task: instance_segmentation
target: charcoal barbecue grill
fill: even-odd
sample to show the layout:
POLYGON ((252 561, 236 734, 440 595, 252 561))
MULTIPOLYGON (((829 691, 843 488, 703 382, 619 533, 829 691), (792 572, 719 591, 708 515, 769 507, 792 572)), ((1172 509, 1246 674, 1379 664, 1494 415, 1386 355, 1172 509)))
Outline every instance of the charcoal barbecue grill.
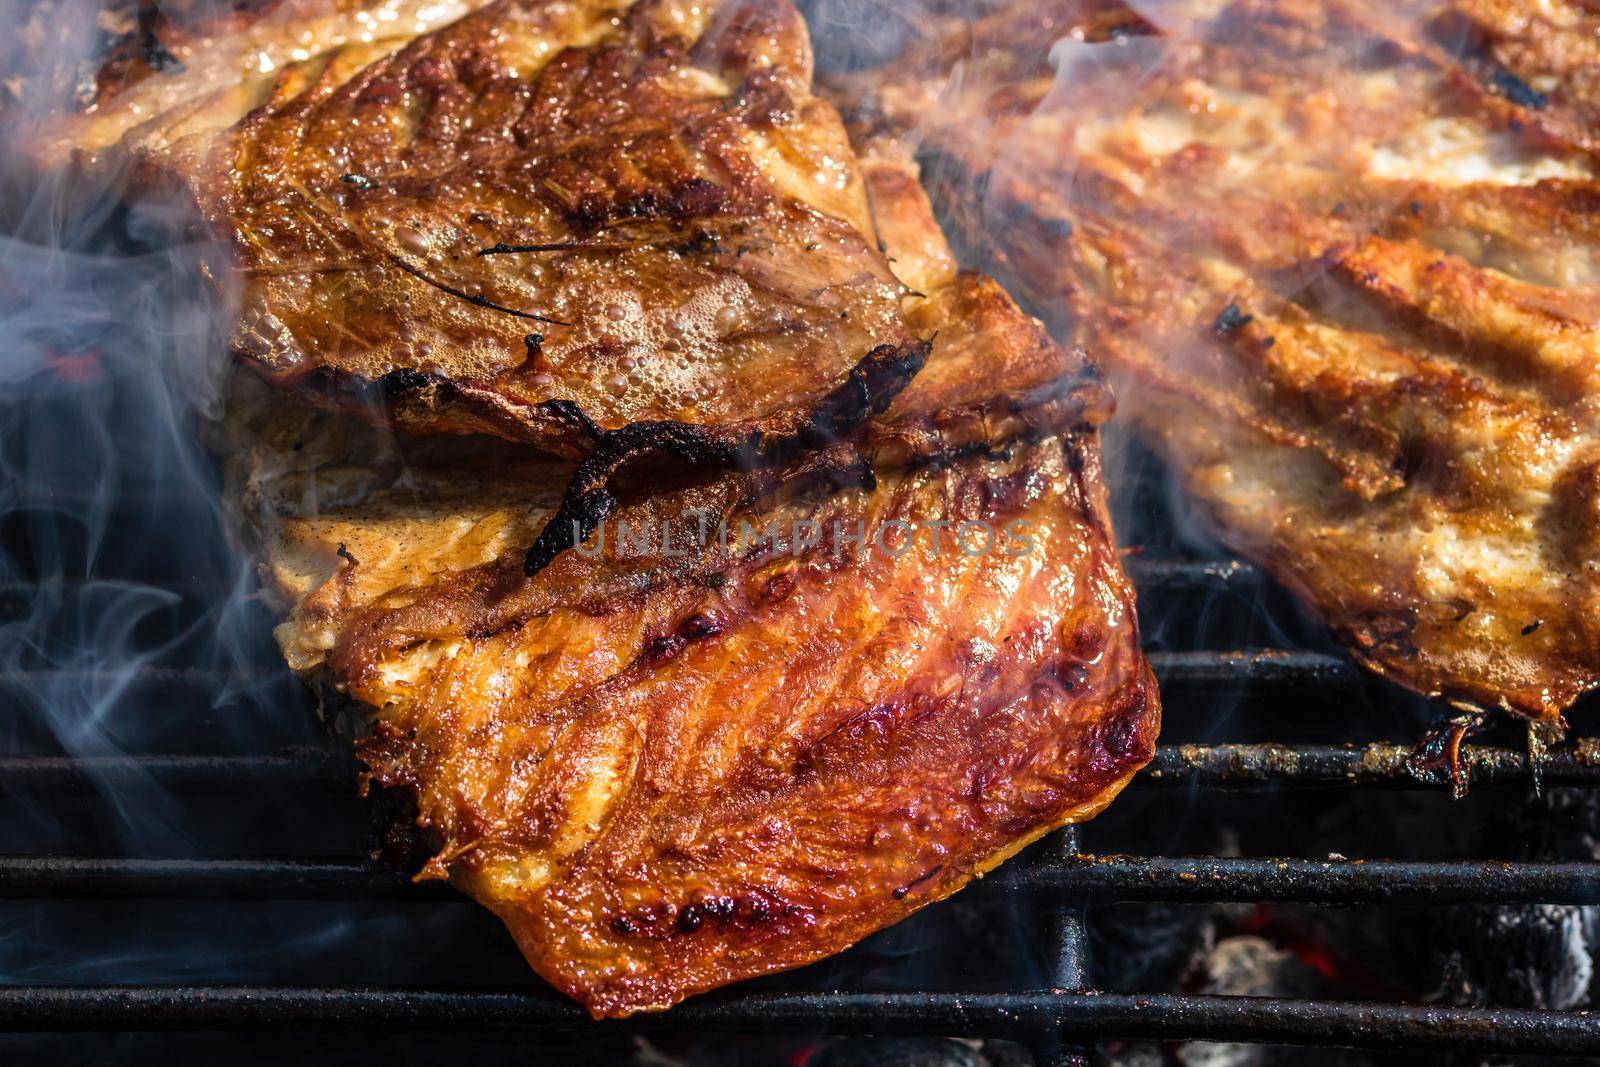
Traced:
MULTIPOLYGON (((1109 901, 1290 901, 1321 905, 1428 903, 1435 906, 1600 903, 1600 862, 1432 861, 1082 854, 1079 834, 1069 827, 967 892, 990 897, 1025 895, 1038 899, 1050 940, 1048 973, 1006 990, 785 988, 783 978, 694 1000, 666 1013, 595 1025, 573 1003, 537 987, 386 986, 384 972, 361 984, 12 984, 0 988, 0 1028, 6 1031, 332 1029, 509 1030, 537 1034, 644 1033, 940 1034, 1011 1038, 1029 1045, 1041 1063, 1081 1063, 1097 1041, 1119 1038, 1227 1041, 1557 1054, 1600 1054, 1600 1017, 1583 1013, 1328 1000, 1097 992, 1085 945, 1094 907, 1109 901)), ((125 694, 161 720, 169 750, 67 755, 19 727, 0 763, 0 788, 10 821, 19 807, 91 802, 132 781, 178 799, 177 804, 226 810, 245 782, 255 795, 322 796, 348 806, 355 761, 335 742, 259 752, 178 751, 178 742, 210 718, 211 693, 231 680, 212 670, 151 664, 127 680, 125 694)), ((228 856, 86 854, 58 845, 0 857, 0 899, 90 912, 120 901, 229 901, 242 911, 277 901, 394 901, 425 908, 450 907, 451 889, 410 883, 391 867, 363 856, 305 858, 237 854, 252 847, 247 838, 228 856)), ((1408 769, 1409 742, 1317 743, 1164 744, 1132 791, 1435 790, 1408 769)), ((1273 648, 1156 650, 1152 652, 1174 725, 1226 689, 1290 707, 1305 695, 1372 685, 1338 655, 1273 648)), ((1600 788, 1600 746, 1581 742, 1550 752, 1536 769, 1516 746, 1473 746, 1464 753, 1476 790, 1531 787, 1535 769, 1544 788, 1600 788)), ((1129 561, 1145 602, 1183 602, 1264 583, 1252 567, 1235 561, 1156 558, 1148 552, 1129 561)), ((170 592, 172 605, 161 617, 181 623, 210 596, 202 584, 158 568, 117 578, 170 592)), ((0 598, 9 614, 25 613, 41 597, 71 598, 93 588, 81 575, 6 588, 0 598)), ((161 514, 160 496, 117 502, 131 513, 161 514)), ((258 667, 262 678, 283 674, 267 648, 258 667)))

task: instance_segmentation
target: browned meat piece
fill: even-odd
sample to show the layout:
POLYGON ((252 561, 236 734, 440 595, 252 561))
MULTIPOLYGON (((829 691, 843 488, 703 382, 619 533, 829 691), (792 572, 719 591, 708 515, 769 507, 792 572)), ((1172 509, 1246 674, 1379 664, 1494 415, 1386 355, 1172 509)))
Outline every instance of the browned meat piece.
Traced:
MULTIPOLYGON (((1051 342, 1039 326, 1020 314, 1011 298, 989 277, 958 270, 918 181, 914 164, 890 144, 873 147, 860 161, 873 204, 880 245, 893 254, 897 277, 911 290, 905 305, 907 323, 918 336, 938 339, 928 347, 934 354, 884 412, 855 435, 874 463, 901 463, 1009 439, 1022 432, 1051 432, 1082 418, 1087 397, 1101 407, 1109 402, 1102 392, 1084 389, 1099 372, 1078 353, 1070 353, 1051 342)), ((669 450, 697 463, 716 458, 730 464, 742 458, 738 451, 706 450, 694 435, 680 442, 678 428, 651 425, 618 430, 578 468, 561 506, 527 554, 530 574, 591 530, 617 505, 609 486, 616 470, 637 455, 669 450)))
POLYGON ((855 122, 885 134, 919 132, 919 149, 966 240, 1034 307, 1112 368, 1123 409, 1168 461, 1225 539, 1302 593, 1368 667, 1427 694, 1551 721, 1600 678, 1600 585, 1596 584, 1600 449, 1593 422, 1600 299, 1591 136, 1593 15, 1585 5, 1486 0, 1414 4, 1241 0, 1224 4, 1138 4, 1161 25, 1105 4, 1022 3, 836 86, 855 122))
POLYGON ((409 6, 289 1, 185 28, 154 31, 174 60, 153 70, 138 55, 111 63, 94 106, 39 133, 37 154, 45 165, 100 168, 132 164, 141 184, 178 183, 233 251, 244 286, 235 347, 264 376, 388 416, 405 430, 495 433, 575 457, 595 452, 610 434, 631 429, 610 451, 654 445, 751 456, 786 442, 844 433, 890 400, 927 355, 902 313, 903 289, 875 244, 862 181, 835 111, 810 94, 810 50, 799 16, 782 0, 746 4, 525 0, 409 6))
POLYGON ((440 849, 423 875, 449 878, 502 917, 536 970, 601 1016, 665 1007, 700 990, 817 960, 949 894, 1052 828, 1095 815, 1153 754, 1159 705, 1105 514, 1096 429, 1109 404, 1081 354, 1060 351, 989 279, 958 272, 904 159, 874 152, 863 164, 889 255, 915 290, 910 320, 939 334, 926 368, 859 437, 747 472, 627 470, 609 522, 530 578, 522 558, 570 470, 482 438, 406 442, 403 463, 379 432, 344 416, 308 412, 247 378, 228 416, 234 482, 260 529, 268 583, 287 613, 278 635, 292 666, 365 704, 374 726, 360 748, 376 780, 411 792, 440 849), (1018 386, 1010 397, 995 397, 995 381, 1018 386))
MULTIPOLYGON (((781 0, 723 7, 656 0, 634 4, 516 0, 426 7, 285 0, 216 18, 142 26, 106 63, 92 107, 39 133, 36 153, 45 166, 136 167, 136 187, 178 182, 233 251, 243 282, 243 310, 235 341, 241 356, 265 377, 416 431, 488 432, 586 461, 527 564, 536 571, 613 508, 614 473, 637 456, 665 452, 698 464, 768 463, 846 434, 889 403, 922 366, 949 305, 962 305, 950 328, 978 322, 993 284, 965 277, 933 304, 906 290, 881 250, 859 167, 833 108, 810 95, 810 50, 797 14, 781 0), (149 62, 153 38, 171 61, 149 62)), ((1037 344, 951 369, 881 426, 897 447, 925 453, 984 438, 1015 409, 1054 405, 1049 393, 1071 379, 1058 347, 1037 344)))
POLYGON ((694 992, 819 959, 945 896, 1053 827, 1093 816, 1151 755, 1158 716, 1154 684, 1137 645, 1129 592, 1098 513, 1098 475, 1080 440, 1052 438, 996 459, 977 457, 879 478, 875 489, 829 490, 829 467, 811 492, 793 489, 798 470, 775 480, 793 495, 775 501, 754 476, 731 475, 622 508, 608 527, 606 556, 566 553, 534 578, 524 576, 519 552, 479 565, 523 518, 501 478, 469 506, 417 515, 402 488, 317 518, 288 519, 268 559, 287 590, 314 588, 308 607, 281 634, 292 654, 335 637, 324 675, 377 711, 361 753, 378 781, 412 790, 441 847, 425 876, 448 876, 504 919, 535 969, 600 1016, 667 1006, 694 992), (701 514, 780 534, 747 552, 694 551, 674 567, 621 552, 616 538, 669 528, 678 552, 692 548, 701 514), (968 549, 982 550, 985 529, 998 531, 994 550, 969 556, 952 541, 963 522, 968 549), (933 523, 948 524, 941 552, 931 551, 933 523), (815 528, 822 539, 796 552, 794 541, 815 528))

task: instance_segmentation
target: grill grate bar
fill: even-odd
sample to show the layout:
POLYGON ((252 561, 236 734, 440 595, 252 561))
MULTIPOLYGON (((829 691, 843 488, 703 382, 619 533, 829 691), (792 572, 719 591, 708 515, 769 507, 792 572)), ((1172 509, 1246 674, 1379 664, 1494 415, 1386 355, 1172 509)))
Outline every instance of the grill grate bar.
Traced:
POLYGON ((1129 555, 1124 560, 1124 569, 1140 593, 1238 590, 1242 592, 1254 592, 1267 583, 1267 577, 1258 566, 1239 559, 1194 559, 1129 555))
MULTIPOLYGON (((1354 664, 1338 656, 1323 653, 1267 648, 1242 650, 1154 651, 1146 653, 1158 677, 1166 684, 1224 684, 1230 686, 1304 684, 1353 684, 1361 678, 1354 664)), ((228 669, 174 667, 143 667, 116 675, 92 670, 10 672, 16 682, 35 689, 63 685, 91 687, 113 683, 188 689, 209 698, 222 686, 283 678, 282 672, 249 667, 228 669)), ((4 696, 5 687, 0 685, 0 696, 4 696)))
MULTIPOLYGON (((1152 785, 1245 789, 1283 785, 1315 787, 1383 786, 1393 788, 1437 788, 1439 783, 1414 776, 1405 765, 1414 747, 1398 743, 1379 742, 1362 745, 1286 745, 1281 744, 1161 745, 1140 781, 1152 785)), ((1473 785, 1530 786, 1535 779, 1526 751, 1505 747, 1468 745, 1461 748, 1461 763, 1473 785)), ((1538 781, 1547 786, 1600 787, 1600 741, 1585 738, 1539 758, 1538 781)))
POLYGON ((1396 1046, 1575 1055, 1600 1053, 1600 1018, 1586 1012, 1413 1006, 1377 1003, 1195 995, 1125 994, 1047 990, 1012 993, 775 993, 701 998, 662 1014, 641 1014, 623 1022, 593 1023, 573 1003, 544 992, 251 986, 195 986, 187 987, 17 987, 0 989, 0 1028, 12 1030, 244 1030, 268 1027, 558 1030, 616 1033, 620 1030, 789 1033, 1026 1035, 1043 1030, 1111 1038, 1229 1040, 1381 1048, 1396 1046))
MULTIPOLYGON (((159 754, 76 758, 65 756, 0 756, 0 795, 8 791, 91 791, 100 784, 129 779, 151 780, 174 791, 204 792, 236 789, 242 780, 257 784, 353 790, 359 766, 351 753, 319 748, 295 748, 268 755, 159 754)), ((1236 790, 1289 786, 1312 788, 1374 786, 1402 789, 1437 789, 1439 784, 1416 777, 1405 766, 1412 747, 1387 741, 1361 745, 1161 745, 1152 762, 1136 782, 1147 787, 1191 788, 1196 786, 1236 790)), ((1461 759, 1473 785, 1528 786, 1534 780, 1527 753, 1510 747, 1463 746, 1461 759)), ((1539 779, 1545 786, 1600 787, 1600 739, 1581 739, 1571 748, 1561 748, 1539 759, 1539 779)))
POLYGON ((30 756, 0 757, 0 792, 91 791, 102 783, 109 784, 130 780, 147 780, 177 792, 233 791, 243 782, 264 786, 313 787, 354 791, 359 767, 352 754, 307 748, 287 750, 273 755, 243 755, 165 754, 74 758, 67 756, 30 756))
MULTIPOLYGON (((1051 973, 1053 987, 1070 990, 1082 989, 1090 986, 1087 935, 1081 909, 1070 905, 1056 908, 1051 915, 1052 934, 1056 951, 1051 973)), ((1044 858, 1036 866, 1042 867, 1075 856, 1078 851, 1078 827, 1068 825, 1049 844, 1044 858)))
POLYGON ((1153 651, 1146 654, 1162 686, 1217 686, 1232 689, 1274 687, 1349 687, 1359 685, 1362 679, 1355 664, 1338 656, 1308 651, 1263 648, 1241 650, 1153 651))
POLYGON ((1338 904, 1373 903, 1482 904, 1600 904, 1600 862, 1421 861, 1342 859, 1325 860, 1194 856, 1162 857, 1110 855, 1078 857, 1029 870, 1025 885, 1030 889, 1096 899, 1202 902, 1234 901, 1249 902, 1279 901, 1338 904))
MULTIPOLYGON (((980 883, 986 891, 1029 890, 1067 901, 1150 900, 1192 903, 1227 901, 1287 901, 1334 904, 1389 903, 1474 904, 1600 904, 1600 863, 1268 859, 1256 858, 1101 856, 1074 856, 1001 871, 980 883)), ((384 865, 362 861, 278 859, 138 859, 46 856, 0 858, 0 898, 135 899, 334 899, 451 900, 460 898, 443 883, 414 884, 384 865)))
MULTIPOLYGON (((1086 915, 1081 905, 1069 903, 1051 907, 1046 917, 1054 949, 1051 971, 1052 989, 1075 993, 1092 987, 1086 915)), ((1060 1032, 1043 1031, 1034 1039, 1035 1058, 1040 1067, 1087 1067, 1089 1057, 1087 1047, 1068 1043, 1060 1032)), ((1074 856, 1079 850, 1079 828, 1073 824, 1058 832, 1043 852, 1043 858, 1059 858, 1074 856)))
POLYGON ((342 900, 346 899, 430 901, 464 899, 442 882, 414 884, 390 867, 370 862, 285 859, 142 859, 47 856, 0 858, 0 899, 32 899, 249 900, 342 900))

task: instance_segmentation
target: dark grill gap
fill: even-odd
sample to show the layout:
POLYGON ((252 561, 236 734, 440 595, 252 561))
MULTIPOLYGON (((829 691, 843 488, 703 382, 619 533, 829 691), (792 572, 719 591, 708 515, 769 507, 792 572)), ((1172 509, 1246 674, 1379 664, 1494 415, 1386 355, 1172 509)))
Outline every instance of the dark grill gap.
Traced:
MULTIPOLYGON (((1461 1008, 1331 1000, 1096 992, 1087 952, 1087 906, 1113 901, 1236 902, 1292 901, 1318 904, 1600 904, 1600 862, 1379 861, 1083 854, 1071 827, 967 891, 965 895, 1035 898, 1050 941, 1049 972, 1035 987, 1003 991, 886 991, 737 988, 658 1015, 595 1025, 572 1003, 541 989, 386 988, 345 985, 29 985, 0 988, 0 1028, 8 1031, 330 1029, 516 1030, 565 1034, 937 1034, 1012 1038, 1030 1045, 1041 1063, 1081 1063, 1094 1042, 1117 1038, 1196 1040, 1557 1054, 1600 1054, 1600 1018, 1578 1011, 1461 1008)), ((462 906, 448 887, 411 885, 383 864, 356 857, 135 857, 51 853, 0 857, 0 898, 95 909, 117 901, 398 901, 428 908, 462 906)), ((193 804, 225 807, 244 781, 253 789, 336 795, 352 788, 355 762, 339 748, 303 746, 272 753, 110 755, 77 759, 51 752, 0 756, 0 796, 7 807, 93 797, 126 781, 154 785, 193 804)), ((1433 789, 1406 770, 1406 743, 1362 744, 1165 744, 1133 789, 1223 791, 1433 789)), ((1348 660, 1326 653, 1259 647, 1222 651, 1158 650, 1153 653, 1173 719, 1222 693, 1284 703, 1310 691, 1370 684, 1348 660)), ((132 690, 180 736, 195 701, 225 686, 271 684, 283 671, 265 659, 252 671, 211 671, 174 664, 154 666, 132 678, 132 690)), ((1239 562, 1134 559, 1129 565, 1145 599, 1226 595, 1254 598, 1267 584, 1255 569, 1239 562)), ((1468 748, 1474 788, 1529 788, 1535 779, 1526 754, 1506 744, 1468 748)), ((1536 770, 1545 788, 1600 786, 1600 745, 1581 743, 1552 752, 1536 770)), ((183 601, 207 602, 226 592, 156 575, 149 579, 183 601)), ((37 587, 0 588, 0 613, 26 612, 37 587)), ((70 598, 75 582, 64 579, 51 592, 70 598)))

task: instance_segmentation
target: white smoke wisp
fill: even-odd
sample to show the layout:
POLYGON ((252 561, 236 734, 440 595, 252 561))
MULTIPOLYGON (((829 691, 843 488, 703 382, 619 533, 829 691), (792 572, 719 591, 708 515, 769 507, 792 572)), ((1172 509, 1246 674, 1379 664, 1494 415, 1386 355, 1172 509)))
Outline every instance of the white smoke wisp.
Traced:
MULTIPOLYGON (((0 616, 0 693, 10 707, 0 731, 0 756, 63 755, 98 766, 127 754, 178 749, 186 741, 182 720, 209 718, 204 744, 249 750, 301 712, 251 698, 267 630, 245 599, 255 583, 250 563, 230 547, 215 463, 201 444, 202 426, 220 410, 236 301, 224 256, 179 200, 132 192, 124 170, 42 167, 30 151, 63 117, 83 108, 98 60, 131 18, 79 0, 46 3, 0 0, 6 26, 19 28, 0 47, 0 469, 0 581, 15 608, 0 616)), ((105 847, 130 855, 179 852, 190 838, 184 806, 157 783, 123 766, 99 781, 105 847)), ((41 796, 12 806, 0 851, 19 851, 30 831, 59 839, 56 804, 41 796)))

